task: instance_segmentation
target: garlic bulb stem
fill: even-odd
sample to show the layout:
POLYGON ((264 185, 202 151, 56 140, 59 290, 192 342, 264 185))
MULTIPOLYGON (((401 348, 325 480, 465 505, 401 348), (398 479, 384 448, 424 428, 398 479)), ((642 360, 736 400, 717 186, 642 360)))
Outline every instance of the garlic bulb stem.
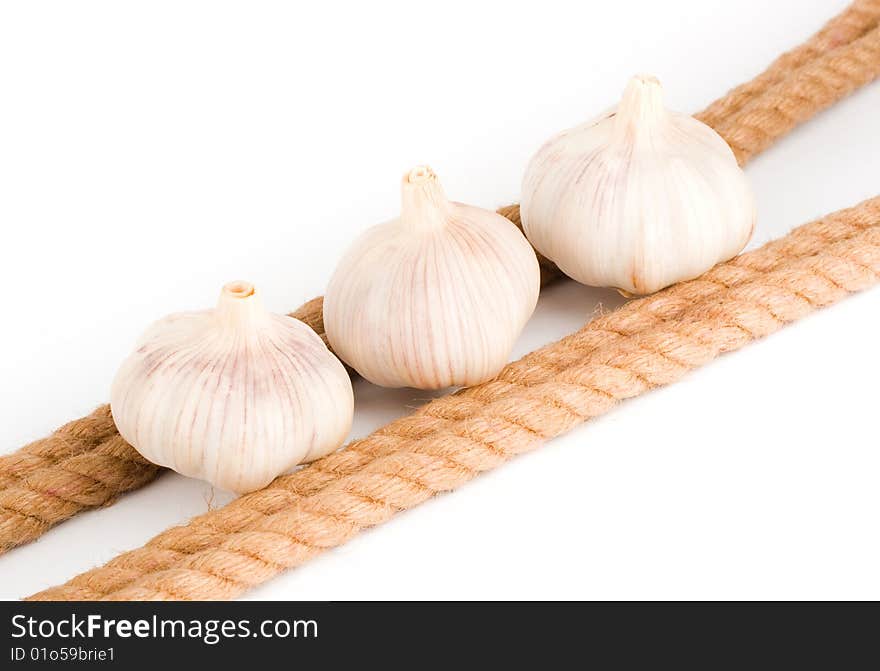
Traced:
POLYGON ((649 137, 655 132, 656 126, 667 118, 668 113, 665 107, 663 91, 659 81, 656 77, 649 75, 638 75, 631 78, 625 89, 614 118, 614 141, 624 141, 627 137, 631 139, 649 137))
POLYGON ((219 322, 227 327, 235 329, 256 329, 266 324, 269 314, 265 308, 261 297, 252 284, 242 281, 235 281, 227 284, 222 288, 215 313, 219 322))
POLYGON ((401 225, 406 227, 413 231, 421 231, 425 232, 438 229, 446 226, 448 218, 448 201, 436 175, 429 166, 418 166, 403 176, 401 191, 401 212, 400 219, 401 225))

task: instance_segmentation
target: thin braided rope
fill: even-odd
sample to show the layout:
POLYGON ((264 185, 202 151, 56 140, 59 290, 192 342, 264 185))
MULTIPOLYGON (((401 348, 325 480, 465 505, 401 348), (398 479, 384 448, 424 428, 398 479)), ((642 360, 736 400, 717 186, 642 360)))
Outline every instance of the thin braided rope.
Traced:
POLYGON ((121 554, 103 566, 77 576, 64 585, 39 593, 39 599, 98 599, 137 582, 146 574, 174 567, 189 556, 222 543, 225 537, 240 532, 266 515, 272 515, 362 469, 375 460, 408 450, 412 442, 445 432, 457 432, 493 404, 516 397, 566 370, 604 361, 610 353, 697 306, 711 306, 723 299, 725 293, 790 264, 794 260, 815 255, 817 251, 859 235, 880 220, 880 198, 853 209, 845 210, 799 228, 787 236, 714 268, 702 277, 633 303, 585 325, 579 332, 507 366, 495 381, 435 400, 411 416, 397 420, 364 439, 355 441, 347 448, 293 474, 277 479, 269 488, 240 498, 222 509, 197 517, 186 525, 169 529, 150 541, 146 546, 121 554))
POLYGON ((789 259, 774 271, 753 271, 750 280, 721 290, 716 298, 687 308, 676 321, 666 321, 593 354, 588 360, 557 372, 547 380, 489 404, 453 426, 419 440, 412 440, 391 454, 376 459, 313 494, 296 499, 276 513, 267 515, 254 507, 252 519, 238 532, 223 536, 210 545, 167 568, 151 571, 130 585, 107 596, 110 600, 187 599, 231 598, 289 568, 299 566, 321 552, 347 541, 364 528, 375 526, 441 492, 453 490, 477 476, 614 407, 620 401, 670 383, 719 356, 769 334, 819 308, 880 282, 880 197, 850 210, 848 216, 869 223, 849 238, 826 246, 815 254, 789 259))
MULTIPOLYGON (((0 507, 0 552, 34 539, 53 525, 90 506, 74 504, 78 495, 75 484, 70 478, 64 458, 57 462, 30 474, 0 494, 0 504, 5 501, 17 501, 17 505, 0 507), (61 498, 55 496, 57 485, 66 487, 61 498), (30 515, 32 503, 40 512, 38 516, 30 515)), ((79 475, 112 473, 113 477, 103 479, 107 483, 103 496, 84 497, 98 505, 105 505, 127 489, 112 490, 113 486, 136 488, 148 482, 158 471, 150 473, 151 466, 143 466, 133 449, 128 447, 128 459, 123 458, 123 454, 113 450, 106 456, 101 451, 95 451, 94 459, 89 462, 90 470, 79 475)), ((315 299, 301 308, 305 321, 313 323, 323 336, 320 312, 320 299, 315 299)), ((542 260, 542 276, 548 281, 558 271, 546 260, 542 260)), ((518 224, 518 206, 510 206, 501 212, 518 224)), ((85 479, 81 481, 89 494, 93 494, 95 486, 85 479)), ((845 45, 831 52, 835 54, 849 47, 845 45)), ((750 157, 751 153, 740 156, 743 161, 750 157)), ((796 72, 787 79, 798 78, 796 72)), ((865 73, 849 73, 856 77, 865 73)), ((768 128, 767 133, 773 133, 772 128, 768 128)), ((105 440, 113 441, 114 436, 105 440)), ((839 94, 844 96, 847 90, 839 94)))

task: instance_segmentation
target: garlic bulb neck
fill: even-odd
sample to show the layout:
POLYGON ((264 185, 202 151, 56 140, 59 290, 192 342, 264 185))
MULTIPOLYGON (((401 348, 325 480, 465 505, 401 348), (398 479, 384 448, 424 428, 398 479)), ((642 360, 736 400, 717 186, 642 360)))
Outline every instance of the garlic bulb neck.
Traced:
POLYGON ((662 86, 657 78, 650 75, 636 75, 630 79, 625 89, 614 118, 614 137, 616 141, 630 140, 647 137, 656 130, 657 125, 663 122, 668 116, 668 112, 665 106, 662 86))
POLYGON ((262 299, 252 284, 242 281, 234 281, 223 286, 218 301, 215 314, 221 325, 230 329, 243 330, 258 329, 267 323, 269 315, 263 304, 262 299))
POLYGON ((401 191, 401 208, 400 221, 401 225, 414 232, 427 232, 445 227, 448 220, 449 203, 435 173, 427 166, 419 166, 411 170, 403 177, 401 191))

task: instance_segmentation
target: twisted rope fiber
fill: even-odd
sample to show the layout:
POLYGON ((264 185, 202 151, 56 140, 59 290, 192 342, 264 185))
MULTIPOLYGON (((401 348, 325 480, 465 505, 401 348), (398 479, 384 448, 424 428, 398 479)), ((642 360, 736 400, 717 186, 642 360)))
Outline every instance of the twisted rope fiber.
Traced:
POLYGON ((832 51, 806 64, 794 75, 769 88, 765 94, 718 123, 715 129, 729 144, 741 165, 796 127, 827 107, 875 79, 880 73, 880 26, 843 47, 832 51))
POLYGON ((856 40, 877 26, 880 21, 880 0, 858 0, 848 5, 846 9, 826 23, 821 30, 801 45, 781 55, 763 72, 751 80, 735 88, 713 103, 696 117, 714 128, 754 100, 764 95, 767 90, 783 81, 793 72, 832 50, 856 40))
POLYGON ((104 404, 90 414, 67 423, 48 436, 28 444, 11 454, 0 457, 0 488, 8 487, 33 472, 57 463, 62 460, 92 449, 117 432, 111 416, 109 406, 104 404))
POLYGON ((313 494, 379 458, 407 449, 411 442, 445 431, 456 431, 469 417, 478 415, 488 404, 522 393, 523 389, 540 383, 569 368, 602 359, 610 348, 618 347, 696 305, 711 306, 721 300, 723 292, 787 264, 793 259, 814 255, 818 249, 855 236, 880 218, 880 198, 853 210, 845 210, 793 231, 790 235, 714 268, 699 279, 678 285, 659 294, 630 303, 619 310, 592 321, 575 334, 508 365, 496 380, 431 402, 411 416, 399 419, 364 439, 355 441, 347 448, 289 476, 278 478, 269 488, 245 496, 220 509, 194 519, 184 526, 174 527, 152 539, 146 546, 121 554, 107 564, 77 576, 64 585, 39 593, 39 599, 99 599, 136 581, 145 574, 172 567, 188 556, 222 542, 228 535, 240 532, 247 526, 293 505, 297 498, 313 494))
POLYGON ((323 551, 343 543, 364 529, 381 523, 440 492, 449 491, 593 417, 604 414, 622 400, 675 381, 693 369, 846 296, 880 282, 880 198, 875 198, 843 214, 862 230, 813 254, 791 259, 769 272, 751 271, 752 278, 736 286, 722 289, 714 300, 691 306, 674 322, 667 321, 593 354, 588 361, 557 372, 547 380, 489 404, 454 426, 419 440, 413 440, 393 453, 376 459, 309 496, 302 496, 272 515, 259 512, 238 532, 218 538, 216 542, 174 564, 172 568, 153 571, 106 598, 116 600, 231 598, 289 568, 299 566, 323 551))
MULTIPOLYGON (((77 500, 78 487, 90 486, 87 507, 106 504, 122 491, 140 486, 154 477, 158 469, 143 462, 134 450, 122 443, 117 435, 108 439, 106 454, 99 451, 94 455, 96 460, 109 459, 113 464, 107 469, 101 469, 100 464, 73 464, 74 468, 68 468, 66 463, 57 464, 62 468, 47 467, 38 472, 41 477, 28 477, 23 485, 8 492, 0 492, 0 550, 31 540, 41 534, 53 524, 79 511, 77 500), (121 477, 118 471, 126 465, 137 472, 138 477, 121 477), (89 481, 87 476, 96 472, 104 475, 105 471, 111 476, 89 481), (79 476, 79 482, 69 482, 71 470, 79 476), (36 506, 32 506, 31 498, 37 498, 36 506), (62 504, 55 502, 60 496, 62 504), (59 474, 62 479, 59 486, 59 474)), ((320 298, 304 305, 295 315, 303 319, 321 333, 320 298)), ((542 263, 542 274, 547 281, 557 272, 545 259, 542 263)), ((518 220, 518 208, 513 206, 501 212, 514 221, 518 220)))

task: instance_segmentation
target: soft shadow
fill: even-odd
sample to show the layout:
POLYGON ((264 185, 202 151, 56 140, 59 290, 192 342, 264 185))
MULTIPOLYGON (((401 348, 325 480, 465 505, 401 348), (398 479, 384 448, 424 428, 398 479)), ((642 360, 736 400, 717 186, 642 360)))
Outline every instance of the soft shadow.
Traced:
POLYGON ((512 354, 512 361, 524 355, 574 332, 579 329, 597 315, 614 310, 627 301, 616 290, 590 287, 585 286, 572 281, 560 280, 542 289, 536 310, 514 347, 512 354))
POLYGON ((377 386, 357 376, 354 382, 355 406, 354 422, 349 438, 363 437, 385 424, 407 414, 413 409, 423 405, 433 399, 449 393, 450 389, 430 391, 408 388, 394 389, 377 386))

